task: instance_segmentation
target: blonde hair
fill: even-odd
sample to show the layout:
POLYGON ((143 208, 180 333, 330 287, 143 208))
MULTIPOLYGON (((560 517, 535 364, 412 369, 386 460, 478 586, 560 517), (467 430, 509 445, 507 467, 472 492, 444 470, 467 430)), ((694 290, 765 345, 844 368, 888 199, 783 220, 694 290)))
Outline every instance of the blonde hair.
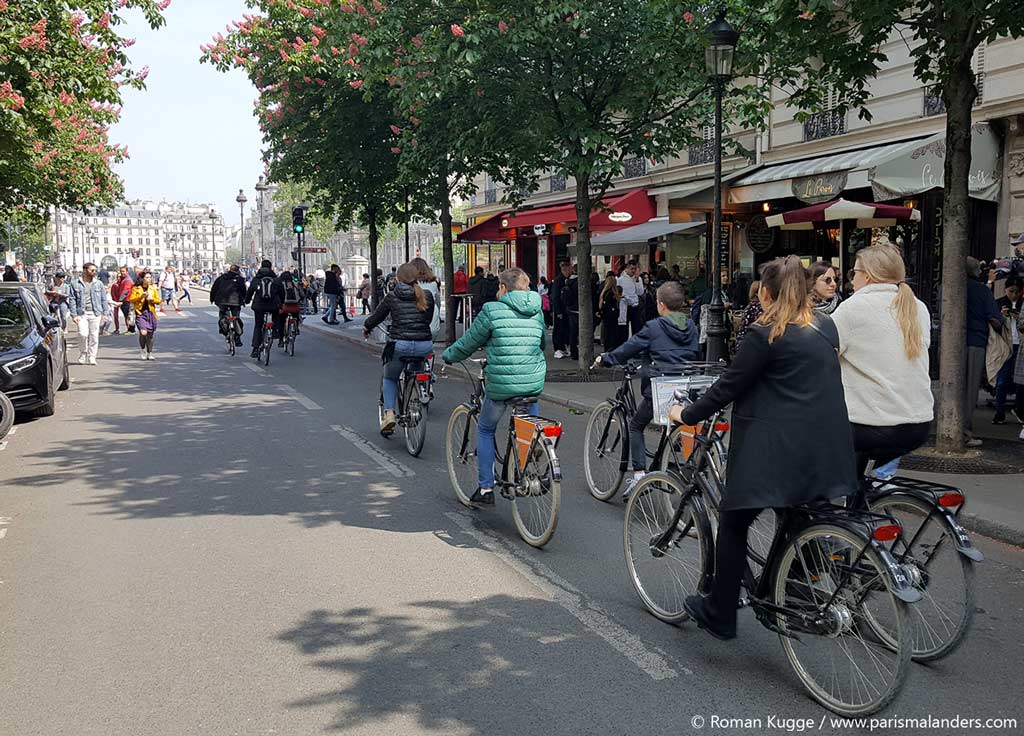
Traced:
POLYGON ((402 265, 397 269, 396 277, 399 282, 409 285, 414 289, 417 310, 421 312, 426 311, 428 306, 425 293, 418 283, 420 272, 419 267, 413 263, 409 262, 402 265))
POLYGON ((760 269, 761 287, 769 293, 771 301, 764 309, 763 315, 757 320, 757 324, 771 327, 769 335, 769 344, 784 336, 787 326, 792 323, 804 328, 811 323, 813 316, 808 287, 808 273, 797 256, 788 256, 765 263, 760 269))
POLYGON ((903 335, 905 352, 908 359, 913 360, 919 357, 923 352, 923 339, 916 298, 911 288, 905 283, 906 271, 902 256, 898 248, 889 244, 879 244, 862 249, 857 253, 856 262, 860 269, 866 273, 873 283, 890 284, 898 284, 898 292, 891 305, 898 325, 903 335))

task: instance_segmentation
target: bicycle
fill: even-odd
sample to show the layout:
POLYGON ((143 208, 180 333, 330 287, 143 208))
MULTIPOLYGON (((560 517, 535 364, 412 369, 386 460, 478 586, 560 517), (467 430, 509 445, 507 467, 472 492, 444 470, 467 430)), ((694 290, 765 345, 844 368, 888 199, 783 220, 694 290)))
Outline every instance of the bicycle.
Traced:
POLYGON ((293 358, 295 354, 295 344, 299 331, 300 320, 298 316, 293 313, 288 313, 283 328, 283 342, 284 340, 283 350, 293 358))
POLYGON ((271 352, 273 345, 273 330, 274 326, 272 313, 267 315, 264 320, 262 340, 258 351, 257 361, 262 361, 265 366, 269 366, 271 352))
POLYGON ((228 348, 229 355, 234 356, 236 353, 236 339, 241 336, 238 327, 238 317, 229 313, 224 316, 225 324, 225 329, 224 333, 228 348))
MULTIPOLYGON (((821 504, 797 507, 781 515, 770 546, 763 558, 748 545, 744 584, 746 595, 738 605, 753 608, 759 623, 778 634, 789 663, 806 690, 822 705, 846 717, 874 714, 897 696, 909 672, 914 634, 908 604, 921 600, 904 567, 896 562, 883 543, 895 540, 902 533, 898 522, 891 516, 821 504)), ((715 565, 715 528, 711 506, 715 501, 704 470, 715 426, 708 420, 695 436, 695 447, 686 463, 692 471, 685 475, 670 471, 653 471, 638 482, 626 506, 623 540, 628 572, 635 591, 649 611, 664 622, 679 623, 689 618, 683 603, 687 595, 709 592, 715 565)))
MULTIPOLYGON (((640 373, 642 366, 634 361, 623 366, 623 378, 614 398, 604 401, 593 409, 585 431, 584 443, 587 449, 584 458, 584 471, 589 491, 594 498, 603 501, 612 500, 622 485, 630 466, 629 422, 637 410, 637 401, 631 381, 640 373)), ((659 443, 655 451, 645 450, 652 469, 667 469, 672 461, 667 449, 682 445, 677 431, 674 438, 667 422, 661 426, 659 443)), ((712 378, 722 371, 723 367, 716 364, 694 362, 684 367, 674 368, 671 373, 681 377, 706 376, 712 378)))
MULTIPOLYGON (((407 452, 414 457, 418 457, 424 446, 427 430, 428 407, 432 397, 431 385, 433 381, 432 367, 433 355, 422 357, 400 357, 404 367, 398 379, 396 415, 397 424, 403 428, 407 452)), ((384 409, 383 388, 378 402, 379 421, 383 421, 384 409)), ((382 436, 389 438, 391 434, 382 432, 382 436)))
POLYGON ((974 564, 985 559, 983 554, 971 544, 970 537, 956 519, 967 503, 963 492, 956 487, 908 478, 896 477, 888 480, 870 479, 867 500, 871 511, 889 514, 898 519, 904 531, 888 548, 889 553, 907 570, 912 585, 922 596, 922 601, 913 608, 915 623, 913 659, 920 662, 937 660, 953 652, 962 641, 973 619, 976 593, 974 564))
MULTIPOLYGON (((560 504, 561 471, 555 449, 562 433, 562 423, 528 414, 537 397, 519 397, 505 402, 511 409, 504 451, 497 447, 496 463, 502 469, 496 475, 496 492, 511 502, 515 526, 522 539, 529 545, 539 548, 550 542, 557 526, 560 504)), ((468 401, 456 407, 449 418, 446 437, 446 459, 450 478, 459 502, 470 508, 476 508, 471 498, 478 484, 477 459, 477 423, 485 388, 485 359, 469 359, 479 366, 479 376, 475 376, 465 364, 461 363, 472 384, 472 390, 468 401)))

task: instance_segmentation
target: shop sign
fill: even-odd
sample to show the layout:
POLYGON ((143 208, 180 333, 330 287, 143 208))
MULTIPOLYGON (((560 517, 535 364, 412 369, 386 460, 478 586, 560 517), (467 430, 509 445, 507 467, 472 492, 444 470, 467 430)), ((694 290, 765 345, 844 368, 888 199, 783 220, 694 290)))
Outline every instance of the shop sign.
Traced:
POLYGON ((847 172, 843 171, 792 179, 792 190, 793 196, 807 203, 814 204, 825 202, 838 197, 846 187, 847 181, 847 172))
POLYGON ((775 238, 775 229, 767 225, 765 215, 756 215, 749 222, 745 230, 745 236, 748 247, 753 253, 760 254, 766 253, 772 248, 775 238))
POLYGON ((547 251, 548 242, 547 238, 542 237, 537 240, 538 281, 542 277, 547 277, 547 268, 548 264, 547 251))
POLYGON ((613 212, 608 215, 608 219, 613 222, 622 223, 631 221, 633 216, 630 212, 613 212))

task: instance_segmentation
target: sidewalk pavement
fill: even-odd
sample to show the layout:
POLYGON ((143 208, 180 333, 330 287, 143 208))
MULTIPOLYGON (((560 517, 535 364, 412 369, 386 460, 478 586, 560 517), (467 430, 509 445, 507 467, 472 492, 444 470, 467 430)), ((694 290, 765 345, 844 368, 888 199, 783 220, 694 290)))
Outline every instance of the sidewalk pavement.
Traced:
MULTIPOLYGON (((905 476, 955 486, 963 490, 968 499, 960 518, 965 527, 977 533, 1017 546, 1024 546, 1024 474, 988 475, 957 475, 909 472, 905 476)), ((541 399, 587 414, 599 403, 614 394, 615 386, 614 382, 558 383, 548 382, 541 399)), ((326 324, 316 317, 310 317, 304 322, 306 329, 378 355, 382 346, 364 340, 362 336, 363 317, 357 314, 351 322, 335 326, 326 324)), ((983 405, 978 407, 975 418, 976 433, 982 437, 1014 439, 1021 428, 1018 424, 991 425, 992 409, 983 405)), ((571 368, 574 364, 569 360, 557 361, 553 358, 549 339, 547 348, 549 366, 571 368)))

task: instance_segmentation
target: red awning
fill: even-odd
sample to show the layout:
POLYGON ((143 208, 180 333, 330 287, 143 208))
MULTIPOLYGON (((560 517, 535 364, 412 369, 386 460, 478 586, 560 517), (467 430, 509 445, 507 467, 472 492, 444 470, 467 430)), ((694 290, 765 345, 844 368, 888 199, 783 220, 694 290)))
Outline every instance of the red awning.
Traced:
POLYGON ((508 216, 508 212, 500 212, 485 219, 464 230, 458 234, 457 239, 460 242, 470 242, 503 241, 509 240, 508 234, 502 236, 502 219, 508 216))
MULTIPOLYGON (((656 210, 652 200, 647 194, 646 190, 640 189, 603 200, 604 209, 596 210, 591 214, 591 230, 611 231, 643 223, 655 216, 656 210)), ((537 225, 553 225, 559 223, 576 224, 575 203, 568 203, 518 212, 508 217, 506 228, 530 227, 537 225)))
POLYGON ((836 200, 782 213, 767 218, 767 225, 787 230, 810 230, 824 225, 826 221, 856 220, 858 228, 890 227, 899 222, 921 221, 921 212, 915 209, 883 204, 853 202, 841 198, 836 200))

